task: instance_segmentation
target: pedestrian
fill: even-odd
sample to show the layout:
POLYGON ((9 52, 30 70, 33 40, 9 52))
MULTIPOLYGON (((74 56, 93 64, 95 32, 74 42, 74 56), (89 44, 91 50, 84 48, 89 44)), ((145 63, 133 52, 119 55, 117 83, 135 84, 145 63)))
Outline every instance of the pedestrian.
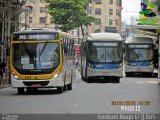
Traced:
POLYGON ((4 80, 5 74, 5 70, 6 64, 4 59, 0 64, 0 78, 2 83, 2 80, 4 80))
POLYGON ((75 59, 75 65, 77 69, 79 65, 79 60, 77 59, 75 59))

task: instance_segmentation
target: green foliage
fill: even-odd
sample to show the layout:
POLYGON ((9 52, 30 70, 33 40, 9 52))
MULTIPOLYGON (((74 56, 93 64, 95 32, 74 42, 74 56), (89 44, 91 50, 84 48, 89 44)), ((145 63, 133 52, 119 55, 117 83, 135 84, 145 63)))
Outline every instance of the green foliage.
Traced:
POLYGON ((88 5, 88 0, 46 0, 49 4, 48 9, 48 13, 52 16, 53 16, 52 22, 60 26, 60 29, 63 31, 68 31, 84 25, 86 26, 91 25, 91 23, 95 21, 95 18, 90 16, 88 16, 87 12, 86 14, 86 10, 88 5))
POLYGON ((156 33, 160 33, 160 26, 156 31, 156 33))

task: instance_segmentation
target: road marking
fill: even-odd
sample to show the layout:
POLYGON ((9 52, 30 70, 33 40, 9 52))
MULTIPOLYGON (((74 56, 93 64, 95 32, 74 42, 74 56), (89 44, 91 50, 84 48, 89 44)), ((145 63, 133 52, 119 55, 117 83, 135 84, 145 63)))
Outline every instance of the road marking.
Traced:
POLYGON ((153 84, 158 84, 160 82, 156 81, 148 81, 148 83, 153 84))
POLYGON ((144 83, 155 84, 159 84, 159 82, 157 81, 147 81, 141 82, 143 81, 139 81, 135 83, 140 84, 144 83))

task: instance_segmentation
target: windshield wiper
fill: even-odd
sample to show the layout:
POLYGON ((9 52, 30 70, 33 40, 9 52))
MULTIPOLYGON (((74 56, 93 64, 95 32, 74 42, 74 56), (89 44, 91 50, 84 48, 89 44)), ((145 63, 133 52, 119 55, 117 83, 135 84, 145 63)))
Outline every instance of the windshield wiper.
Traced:
POLYGON ((144 61, 145 59, 143 55, 142 56, 142 51, 140 55, 141 56, 144 61))
POLYGON ((39 55, 41 56, 45 49, 48 43, 48 41, 46 41, 42 49, 41 50, 39 55))
POLYGON ((102 56, 97 60, 97 63, 99 63, 101 59, 106 55, 104 54, 100 55, 102 56))

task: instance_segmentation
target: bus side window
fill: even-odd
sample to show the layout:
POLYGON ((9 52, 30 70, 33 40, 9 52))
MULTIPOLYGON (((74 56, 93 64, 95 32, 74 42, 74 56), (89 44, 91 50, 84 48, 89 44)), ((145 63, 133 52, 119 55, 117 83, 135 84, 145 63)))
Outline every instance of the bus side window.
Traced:
POLYGON ((63 38, 63 46, 62 44, 64 56, 66 56, 68 51, 67 44, 67 39, 65 38, 63 38))

